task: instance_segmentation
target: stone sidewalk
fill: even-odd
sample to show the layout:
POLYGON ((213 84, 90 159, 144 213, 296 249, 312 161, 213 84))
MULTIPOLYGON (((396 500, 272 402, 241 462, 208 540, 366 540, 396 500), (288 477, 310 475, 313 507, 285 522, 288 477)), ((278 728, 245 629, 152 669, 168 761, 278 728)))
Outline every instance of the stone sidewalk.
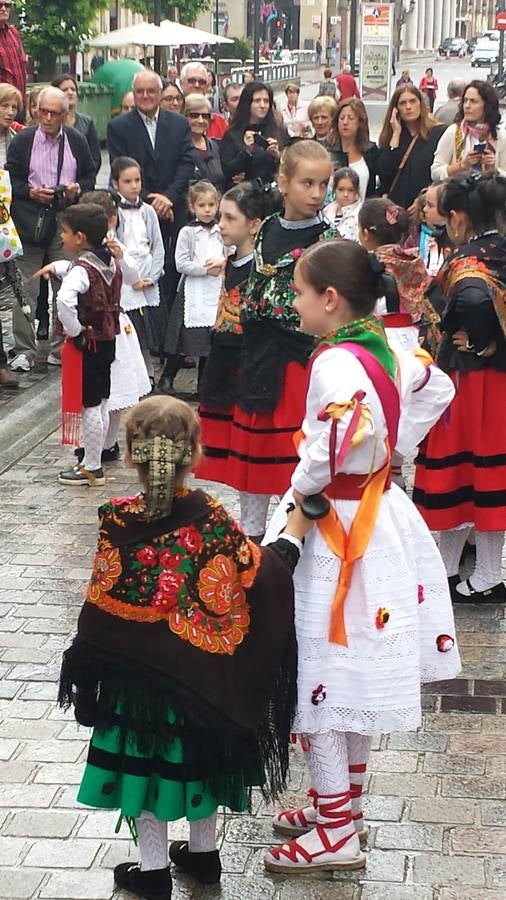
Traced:
MULTIPOLYGON (((106 497, 131 491, 136 476, 121 461, 108 466, 108 487, 99 490, 63 488, 56 483, 55 473, 69 460, 69 450, 61 447, 55 431, 0 476, 0 893, 0 898, 43 898, 47 900, 105 900, 113 895, 112 866, 137 854, 125 828, 115 837, 116 814, 78 807, 74 798, 86 754, 88 733, 54 706, 61 653, 73 634, 91 564, 96 536, 96 508, 106 497)), ((273 843, 269 810, 257 795, 253 815, 221 815, 220 836, 224 873, 221 888, 199 888, 179 874, 174 877, 174 900, 390 900, 504 900, 506 893, 505 679, 506 627, 502 608, 459 608, 457 625, 465 671, 457 681, 432 686, 425 696, 426 718, 421 733, 385 736, 374 743, 366 808, 371 827, 366 870, 356 873, 295 880, 265 875, 262 866, 263 849, 273 843)), ((290 802, 304 798, 304 770, 301 758, 294 752, 290 802)), ((236 512, 235 493, 218 485, 213 491, 236 512)), ((183 822, 170 828, 172 838, 186 835, 183 822)), ((127 900, 128 894, 115 894, 117 900, 127 900)))

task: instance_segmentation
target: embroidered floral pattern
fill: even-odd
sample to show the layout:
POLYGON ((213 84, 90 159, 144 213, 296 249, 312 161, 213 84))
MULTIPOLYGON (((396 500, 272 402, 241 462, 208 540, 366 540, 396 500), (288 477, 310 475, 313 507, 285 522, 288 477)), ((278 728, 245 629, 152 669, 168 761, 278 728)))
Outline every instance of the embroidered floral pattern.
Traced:
POLYGON ((94 566, 88 589, 88 597, 92 602, 96 602, 101 599, 104 594, 111 590, 122 572, 120 553, 117 548, 109 548, 97 553, 95 557, 94 566))
POLYGON ((375 621, 377 629, 383 629, 388 621, 389 621, 390 615, 389 611, 385 607, 381 607, 377 610, 375 621))
MULTIPOLYGON (((193 524, 180 527, 174 531, 154 536, 147 542, 121 546, 121 550, 110 545, 107 523, 122 524, 120 506, 108 505, 109 513, 105 517, 93 574, 88 592, 88 601, 112 614, 128 620, 149 622, 164 621, 174 634, 206 652, 232 655, 248 633, 250 617, 245 588, 252 586, 260 561, 260 550, 246 538, 217 501, 207 497, 208 514, 197 526, 193 524)), ((122 509, 130 505, 130 499, 125 499, 122 509)))
POLYGON ((224 287, 221 294, 215 327, 215 331, 238 334, 242 334, 242 327, 240 323, 240 316, 244 302, 241 291, 242 285, 238 285, 227 292, 224 287))
POLYGON ((436 642, 437 648, 439 652, 446 652, 450 651, 453 647, 455 642, 453 638, 447 634, 443 634, 436 637, 436 642))
POLYGON ((326 688, 324 685, 320 684, 313 690, 311 698, 311 703, 316 706, 322 702, 326 699, 326 688))

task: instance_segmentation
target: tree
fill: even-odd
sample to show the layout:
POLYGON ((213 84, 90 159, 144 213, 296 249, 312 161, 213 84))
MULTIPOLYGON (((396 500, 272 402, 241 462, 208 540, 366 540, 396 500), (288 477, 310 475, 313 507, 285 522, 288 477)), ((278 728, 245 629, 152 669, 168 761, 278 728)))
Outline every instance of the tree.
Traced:
POLYGON ((54 75, 57 56, 78 50, 86 39, 94 35, 93 23, 98 12, 110 7, 110 0, 24 0, 20 13, 20 25, 23 41, 26 51, 38 64, 39 81, 50 80, 54 75))
MULTIPOLYGON (((211 0, 181 0, 175 3, 168 0, 161 0, 162 13, 161 18, 175 20, 175 11, 177 8, 179 15, 179 20, 182 24, 189 25, 193 25, 199 14, 208 10, 211 4, 211 0)), ((154 18, 154 4, 153 0, 125 0, 125 5, 132 10, 143 15, 147 20, 152 22, 154 18)))

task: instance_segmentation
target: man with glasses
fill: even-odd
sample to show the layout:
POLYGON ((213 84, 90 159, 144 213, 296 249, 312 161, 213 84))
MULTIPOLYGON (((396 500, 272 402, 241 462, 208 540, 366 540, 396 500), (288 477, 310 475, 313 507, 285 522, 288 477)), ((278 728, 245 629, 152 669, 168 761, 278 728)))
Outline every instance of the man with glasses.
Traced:
MULTIPOLYGON (((192 94, 198 94, 207 95, 208 91, 208 69, 201 63, 196 61, 186 63, 181 70, 181 88, 185 96, 192 94)), ((228 128, 228 124, 224 116, 219 113, 213 113, 211 119, 207 133, 207 137, 220 140, 228 128)))
POLYGON ((20 36, 16 28, 8 24, 11 9, 13 5, 12 0, 0 0, 0 82, 14 85, 24 97, 26 85, 26 56, 20 36))
MULTIPOLYGON (((63 250, 57 213, 77 201, 82 192, 93 190, 95 183, 95 167, 86 138, 74 128, 64 125, 68 109, 68 98, 59 88, 50 87, 42 89, 38 97, 38 124, 24 129, 13 138, 8 149, 6 167, 10 173, 13 199, 11 213, 23 244, 23 255, 17 261, 23 280, 26 297, 30 308, 30 315, 25 315, 19 303, 13 306, 13 325, 14 345, 17 355, 11 364, 11 368, 28 372, 35 360, 37 350, 34 322, 40 280, 32 278, 34 272, 42 267, 44 260, 51 262, 61 258, 68 258, 63 250), (33 213, 49 207, 54 214, 54 228, 43 247, 29 239, 36 236, 28 223, 35 220, 33 213)), ((59 285, 56 281, 53 285, 53 332, 48 364, 60 365, 61 338, 55 335, 56 313, 55 296, 59 285)))

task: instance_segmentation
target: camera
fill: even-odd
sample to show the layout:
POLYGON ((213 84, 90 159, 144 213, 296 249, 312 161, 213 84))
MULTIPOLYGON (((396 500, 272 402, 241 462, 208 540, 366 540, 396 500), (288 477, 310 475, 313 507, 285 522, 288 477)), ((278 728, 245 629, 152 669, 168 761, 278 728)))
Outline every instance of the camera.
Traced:
POLYGON ((59 211, 62 211, 66 208, 67 204, 65 193, 65 185, 58 184, 54 187, 53 200, 52 204, 53 208, 59 211))
POLYGON ((269 147, 269 143, 267 139, 259 132, 255 132, 254 137, 254 143, 260 147, 265 150, 269 147))

